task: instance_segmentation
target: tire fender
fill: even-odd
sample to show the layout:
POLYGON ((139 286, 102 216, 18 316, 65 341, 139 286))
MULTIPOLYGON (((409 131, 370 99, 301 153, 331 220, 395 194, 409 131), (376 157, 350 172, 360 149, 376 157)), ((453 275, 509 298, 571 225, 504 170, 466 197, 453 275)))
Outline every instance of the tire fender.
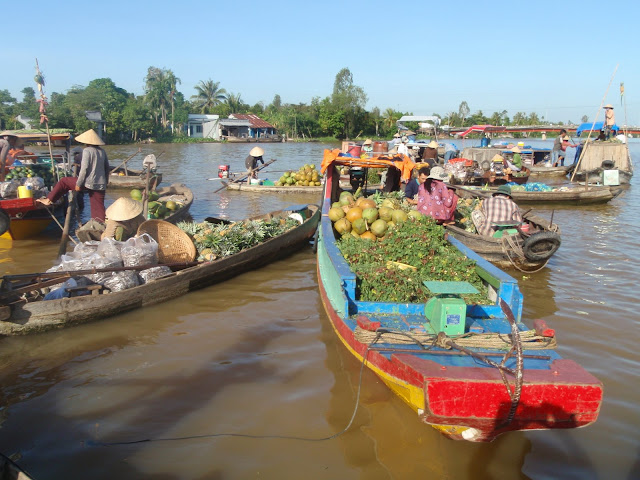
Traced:
POLYGON ((525 257, 532 262, 543 262, 547 260, 557 251, 561 244, 560 235, 554 232, 547 231, 536 233, 528 237, 524 242, 522 247, 525 257))

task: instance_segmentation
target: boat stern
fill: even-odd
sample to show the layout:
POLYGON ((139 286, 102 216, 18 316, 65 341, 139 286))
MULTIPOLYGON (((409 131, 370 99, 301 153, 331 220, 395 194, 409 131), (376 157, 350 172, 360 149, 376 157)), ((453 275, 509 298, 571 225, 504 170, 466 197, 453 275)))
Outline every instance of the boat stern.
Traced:
MULTIPOLYGON (((560 359, 553 361, 548 370, 525 370, 523 387, 513 418, 509 418, 512 402, 511 397, 499 372, 494 368, 466 368, 442 365, 432 361, 409 355, 397 355, 396 360, 422 375, 424 394, 424 410, 418 412, 423 421, 437 428, 450 437, 455 439, 479 442, 491 441, 501 434, 509 431, 558 429, 583 427, 595 422, 598 416, 603 395, 603 384, 572 360, 560 359)), ((510 390, 514 388, 511 381, 510 390)))

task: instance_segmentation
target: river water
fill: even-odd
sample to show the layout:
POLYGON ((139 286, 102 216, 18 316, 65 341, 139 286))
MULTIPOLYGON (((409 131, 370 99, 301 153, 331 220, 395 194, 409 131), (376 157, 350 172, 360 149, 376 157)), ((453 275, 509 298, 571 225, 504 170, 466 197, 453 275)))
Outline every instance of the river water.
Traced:
MULTIPOLYGON (((584 429, 506 434, 489 445, 450 441, 422 422, 368 370, 362 377, 359 409, 348 432, 326 441, 259 437, 280 436, 321 439, 341 432, 349 423, 358 393, 360 364, 346 351, 331 329, 319 298, 314 255, 309 247, 281 261, 167 303, 72 328, 26 337, 0 338, 0 451, 15 458, 34 478, 153 479, 293 478, 360 479, 448 478, 453 479, 520 478, 633 479, 640 470, 640 421, 637 328, 638 239, 640 235, 640 189, 636 183, 608 205, 537 210, 561 225, 563 244, 544 270, 527 276, 512 270, 525 297, 524 322, 543 317, 557 332, 560 354, 579 363, 605 383, 604 400, 597 423, 584 429), (110 445, 103 444, 140 441, 147 442, 110 445)), ((216 190, 218 164, 231 164, 231 171, 241 171, 250 145, 199 144, 195 145, 149 145, 129 163, 139 167, 144 154, 155 153, 166 184, 183 181, 197 194, 191 211, 196 221, 210 215, 238 219, 295 204, 320 202, 318 196, 257 194, 216 190)), ((0 273, 43 271, 53 264, 59 241, 53 234, 38 240, 0 244, 0 273)), ((281 174, 273 172, 320 161, 325 144, 265 144, 265 159, 278 158, 261 177, 275 179, 281 174)), ((113 166, 136 150, 133 146, 106 147, 113 166)), ((636 163, 640 157, 640 143, 631 142, 631 151, 636 163)), ((550 146, 552 141, 531 143, 550 146)))

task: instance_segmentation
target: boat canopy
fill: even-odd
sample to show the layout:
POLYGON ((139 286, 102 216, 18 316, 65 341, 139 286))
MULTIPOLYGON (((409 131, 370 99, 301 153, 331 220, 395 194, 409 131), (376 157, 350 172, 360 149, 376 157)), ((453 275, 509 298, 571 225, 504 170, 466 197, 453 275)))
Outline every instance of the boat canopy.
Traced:
MULTIPOLYGON (((604 122, 599 122, 592 123, 592 122, 583 123, 577 128, 576 132, 576 136, 580 136, 583 131, 591 131, 593 128, 593 131, 601 131, 603 128, 604 122)), ((611 130, 617 134, 619 127, 614 124, 611 129, 611 130)))
POLYGON ((393 166, 399 169, 404 180, 411 180, 411 174, 416 165, 408 156, 402 154, 388 155, 383 155, 372 157, 357 157, 343 156, 342 152, 338 149, 330 150, 325 148, 321 168, 321 172, 323 175, 331 165, 342 165, 351 167, 370 168, 386 168, 393 166))
POLYGON ((503 126, 495 126, 486 124, 484 125, 475 125, 469 128, 465 131, 459 134, 460 137, 464 137, 471 133, 483 133, 504 132, 507 128, 503 126))

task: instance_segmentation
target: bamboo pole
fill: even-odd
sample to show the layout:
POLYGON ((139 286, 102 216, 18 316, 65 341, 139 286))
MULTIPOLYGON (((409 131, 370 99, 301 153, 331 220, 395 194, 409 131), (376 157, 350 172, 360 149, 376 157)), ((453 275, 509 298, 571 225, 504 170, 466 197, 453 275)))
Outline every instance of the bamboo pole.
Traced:
MULTIPOLYGON (((611 78, 596 114, 594 121, 593 121, 584 147, 573 171, 570 181, 573 181, 576 174, 579 168, 581 162, 587 150, 589 143, 595 124, 605 102, 607 95, 616 73, 619 66, 619 64, 617 64, 611 77, 611 78)), ((585 184, 588 184, 587 178, 585 176, 585 184)))

